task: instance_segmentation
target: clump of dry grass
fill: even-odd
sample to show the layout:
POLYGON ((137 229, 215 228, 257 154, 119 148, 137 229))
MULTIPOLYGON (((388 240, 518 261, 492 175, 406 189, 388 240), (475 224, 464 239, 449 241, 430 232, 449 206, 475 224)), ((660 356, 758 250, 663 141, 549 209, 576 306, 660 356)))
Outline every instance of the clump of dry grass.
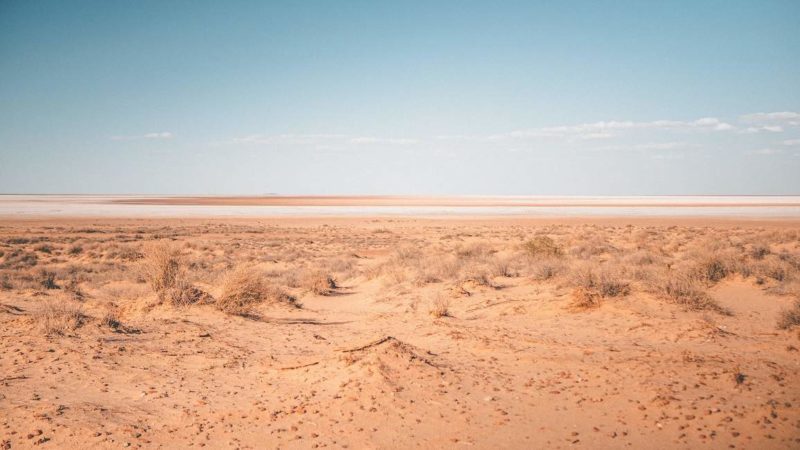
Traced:
POLYGON ((320 271, 314 271, 306 274, 302 283, 302 286, 316 295, 329 295, 338 287, 335 278, 330 274, 320 271))
POLYGON ((213 297, 208 293, 184 280, 179 280, 174 287, 170 288, 163 293, 163 298, 168 300, 175 306, 186 306, 197 303, 207 303, 213 301, 213 297))
POLYGON ((3 274, 1 275, 0 276, 0 290, 11 290, 15 287, 14 286, 11 281, 7 274, 3 274))
POLYGON ((727 312, 716 301, 707 294, 701 282, 696 278, 686 274, 673 274, 663 279, 660 286, 663 295, 675 303, 685 307, 691 310, 712 310, 723 313, 727 312))
POLYGON ((800 326, 800 299, 797 299, 791 307, 780 312, 777 326, 781 329, 788 329, 796 326, 800 326))
POLYGON ((469 284, 497 289, 499 287, 494 281, 491 274, 487 268, 480 266, 472 266, 466 268, 462 276, 460 277, 459 284, 469 284))
POLYGON ((170 289, 175 288, 184 277, 185 273, 184 261, 178 248, 167 242, 158 242, 150 245, 145 248, 140 266, 142 275, 156 293, 161 294, 170 289))
POLYGON ((715 283, 720 281, 733 272, 733 268, 729 260, 723 258, 718 255, 707 255, 698 262, 695 267, 696 275, 699 279, 705 280, 711 283, 715 283))
POLYGON ((448 299, 438 294, 433 300, 430 308, 429 313, 435 318, 450 317, 449 308, 450 304, 448 299))
POLYGON ((772 252, 769 245, 765 243, 754 243, 750 249, 749 253, 750 257, 756 260, 761 260, 772 252))
POLYGON ((490 270, 492 275, 510 278, 514 277, 519 276, 519 273, 514 266, 511 258, 505 257, 495 257, 490 264, 490 270))
POLYGON ((116 331, 120 330, 122 327, 122 323, 119 316, 119 311, 117 307, 112 304, 107 304, 105 312, 100 322, 101 326, 104 326, 116 331))
POLYGON ((75 330, 81 326, 85 318, 82 312, 81 304, 73 300, 61 297, 47 298, 33 314, 34 319, 45 334, 49 336, 56 335, 65 335, 75 330))
POLYGON ((460 258, 469 259, 483 259, 496 252, 493 248, 487 244, 482 242, 473 242, 456 248, 456 256, 460 258))
POLYGON ((593 268, 588 265, 580 265, 573 269, 571 276, 572 283, 578 287, 594 291, 602 297, 615 297, 624 296, 630 293, 630 283, 624 279, 618 269, 605 267, 598 269, 593 268))
POLYGON ((259 304, 266 302, 273 303, 285 303, 294 305, 295 299, 273 285, 257 270, 251 267, 240 267, 228 273, 225 277, 222 284, 222 294, 214 300, 214 305, 220 310, 230 314, 241 315, 251 315, 254 307, 259 304))
POLYGON ((572 300, 569 305, 569 309, 577 311, 587 310, 599 307, 601 303, 601 296, 597 291, 583 287, 577 287, 572 292, 572 300))
POLYGON ((416 272, 412 280, 416 286, 422 286, 426 284, 441 282, 450 279, 456 278, 462 267, 462 261, 458 258, 452 255, 446 256, 430 256, 420 259, 417 263, 414 268, 416 272))
POLYGON ((56 282, 56 273, 46 270, 42 269, 39 274, 39 276, 41 287, 47 290, 59 289, 60 288, 56 282))
POLYGON ((548 257, 550 258, 538 259, 531 263, 530 269, 532 277, 536 280, 541 281, 550 279, 560 275, 566 271, 566 264, 559 258, 548 257))
POLYGON ((187 280, 186 263, 177 247, 166 241, 154 243, 146 247, 139 267, 143 277, 162 301, 167 301, 176 306, 184 306, 204 301, 210 301, 212 296, 193 285, 187 280))
POLYGON ((18 249, 16 249, 4 255, 2 263, 0 263, 0 269, 15 269, 17 270, 36 266, 38 262, 38 256, 34 253, 18 249))
POLYGON ((557 257, 562 255, 563 251, 561 247, 555 243, 553 239, 547 236, 537 236, 523 244, 523 248, 527 255, 533 257, 557 257))
POLYGON ((753 271, 757 276, 772 279, 781 282, 791 279, 794 275, 797 269, 789 262, 783 259, 771 255, 762 259, 754 266, 753 271))

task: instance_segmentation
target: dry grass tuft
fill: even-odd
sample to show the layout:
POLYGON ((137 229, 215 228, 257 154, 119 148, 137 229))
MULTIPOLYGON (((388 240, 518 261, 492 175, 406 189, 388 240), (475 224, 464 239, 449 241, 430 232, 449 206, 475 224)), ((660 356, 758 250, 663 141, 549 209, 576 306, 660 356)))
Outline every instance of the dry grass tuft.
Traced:
POLYGON ((777 325, 779 329, 789 329, 796 326, 800 326, 800 299, 797 299, 791 307, 780 312, 777 325))
POLYGON ((34 312, 33 317, 44 333, 49 336, 58 335, 65 335, 75 330, 81 326, 85 318, 82 312, 81 304, 73 300, 61 297, 46 299, 41 305, 39 309, 34 312))
POLYGON ((588 265, 583 265, 575 268, 571 274, 572 283, 578 287, 593 291, 603 297, 617 297, 624 296, 630 293, 630 285, 622 276, 619 270, 611 268, 607 268, 595 269, 588 265))
POLYGON ((595 290, 583 287, 577 287, 572 292, 572 300, 568 308, 575 311, 580 311, 597 308, 601 303, 601 295, 595 290))
POLYGON ((302 286, 316 295, 329 295, 338 287, 335 278, 331 275, 322 271, 316 271, 307 274, 303 281, 302 286))
POLYGON ((700 277, 711 282, 718 282, 728 275, 728 269, 720 259, 713 258, 699 264, 697 269, 700 277))
POLYGON ((60 288, 56 282, 56 273, 42 269, 39 274, 40 282, 42 288, 47 290, 60 289, 60 288))
POLYGON ((566 269, 565 263, 559 258, 549 257, 550 258, 538 259, 531 263, 531 267, 530 268, 533 279, 540 281, 548 280, 564 273, 566 269))
POLYGON ((100 321, 101 325, 109 328, 115 331, 119 331, 122 327, 122 323, 119 316, 119 309, 112 305, 108 305, 104 314, 100 321))
POLYGON ((176 288, 185 275, 184 263, 180 253, 179 249, 168 242, 163 242, 153 243, 145 248, 144 255, 140 265, 142 275, 156 293, 161 294, 170 289, 176 288))
POLYGON ((429 313, 435 318, 450 317, 449 308, 449 300, 442 296, 438 295, 433 299, 429 313))
POLYGON ((523 248, 528 255, 532 257, 555 257, 563 255, 563 249, 558 245, 557 245, 553 239, 547 236, 537 236, 532 239, 524 243, 523 248))
POLYGON ((271 284, 267 280, 259 271, 251 267, 240 267, 228 273, 223 281, 222 288, 222 293, 214 302, 215 306, 222 311, 231 314, 247 316, 252 314, 253 308, 257 305, 265 302, 272 303, 286 303, 294 305, 295 299, 271 284))
POLYGON ((200 302, 209 302, 213 300, 209 294, 191 284, 187 279, 186 264, 177 246, 165 241, 154 243, 146 247, 139 267, 143 277, 150 285, 161 301, 167 301, 176 306, 184 306, 200 302))
POLYGON ((692 310, 711 310, 722 313, 728 313, 716 301, 707 294, 701 282, 694 277, 684 274, 674 274, 662 281, 661 288, 661 292, 671 301, 692 310))
POLYGON ((163 298, 169 300, 170 303, 175 306, 186 306, 197 303, 210 303, 214 301, 213 297, 208 293, 184 280, 179 280, 175 286, 167 290, 163 294, 163 298))

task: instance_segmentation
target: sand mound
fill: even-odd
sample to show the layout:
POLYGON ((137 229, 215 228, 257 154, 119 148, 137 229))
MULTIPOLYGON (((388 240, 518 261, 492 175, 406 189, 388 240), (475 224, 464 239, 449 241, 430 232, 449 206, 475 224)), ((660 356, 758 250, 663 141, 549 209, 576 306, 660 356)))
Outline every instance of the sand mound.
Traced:
POLYGON ((326 359, 284 368, 281 370, 306 370, 313 382, 323 384, 341 396, 356 395, 368 392, 400 392, 409 390, 434 389, 442 382, 442 378, 448 374, 446 367, 436 361, 436 355, 390 336, 386 336, 359 346, 337 350, 334 356, 326 359))
POLYGON ((359 364, 363 366, 373 364, 376 362, 387 362, 391 363, 393 367, 402 370, 410 370, 415 367, 423 366, 438 369, 438 365, 433 362, 431 358, 435 356, 430 352, 422 350, 414 346, 401 341, 391 336, 388 336, 362 346, 350 349, 345 349, 341 351, 343 354, 342 359, 348 365, 359 364))
POLYGON ((445 373, 444 369, 434 361, 435 355, 392 337, 386 337, 360 347, 343 351, 338 362, 345 367, 339 369, 341 374, 339 381, 342 388, 359 391, 377 389, 383 392, 387 391, 399 392, 409 390, 427 389, 438 384, 445 373))

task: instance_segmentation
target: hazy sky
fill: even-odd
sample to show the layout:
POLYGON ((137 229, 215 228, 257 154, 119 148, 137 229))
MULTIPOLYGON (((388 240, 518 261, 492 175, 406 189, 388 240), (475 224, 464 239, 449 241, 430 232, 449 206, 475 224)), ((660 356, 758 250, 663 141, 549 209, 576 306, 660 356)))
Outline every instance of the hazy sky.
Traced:
POLYGON ((551 1, 547 2, 323 1, 245 2, 223 1, 4 1, 0 1, 0 192, 13 193, 402 194, 800 194, 800 1, 551 1))

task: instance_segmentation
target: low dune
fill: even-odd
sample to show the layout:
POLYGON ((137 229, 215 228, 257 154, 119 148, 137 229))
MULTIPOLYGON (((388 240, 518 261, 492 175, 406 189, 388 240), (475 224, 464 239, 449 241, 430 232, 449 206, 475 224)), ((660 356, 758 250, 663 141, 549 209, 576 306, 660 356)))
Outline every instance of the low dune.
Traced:
POLYGON ((800 223, 780 220, 518 219, 359 218, 303 219, 59 219, 3 220, 0 230, 0 448, 444 448, 799 448, 800 436, 800 223))

